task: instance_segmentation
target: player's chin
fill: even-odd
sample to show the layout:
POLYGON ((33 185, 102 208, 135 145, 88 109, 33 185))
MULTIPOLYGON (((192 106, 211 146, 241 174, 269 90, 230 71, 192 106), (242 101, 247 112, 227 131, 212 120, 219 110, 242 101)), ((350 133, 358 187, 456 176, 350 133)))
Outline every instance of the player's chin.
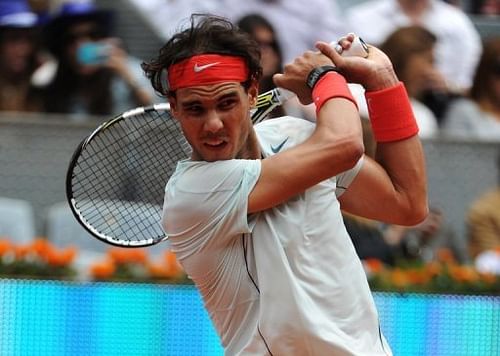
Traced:
POLYGON ((232 154, 232 151, 228 142, 222 142, 218 144, 204 144, 203 146, 202 155, 205 161, 210 161, 226 160, 234 158, 232 154))

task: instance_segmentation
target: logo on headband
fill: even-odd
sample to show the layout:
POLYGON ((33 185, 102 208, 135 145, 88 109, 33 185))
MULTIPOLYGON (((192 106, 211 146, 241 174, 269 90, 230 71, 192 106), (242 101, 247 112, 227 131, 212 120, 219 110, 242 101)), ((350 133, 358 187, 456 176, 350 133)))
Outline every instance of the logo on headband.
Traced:
POLYGON ((244 58, 239 56, 212 54, 202 54, 193 56, 174 64, 170 65, 168 69, 168 83, 170 91, 175 91, 176 89, 196 86, 214 84, 224 82, 242 82, 247 80, 249 76, 249 70, 244 58))
POLYGON ((211 63, 203 65, 198 65, 198 63, 195 63, 194 68, 194 72, 198 73, 210 67, 214 66, 218 64, 220 64, 220 62, 214 62, 216 63, 211 63))

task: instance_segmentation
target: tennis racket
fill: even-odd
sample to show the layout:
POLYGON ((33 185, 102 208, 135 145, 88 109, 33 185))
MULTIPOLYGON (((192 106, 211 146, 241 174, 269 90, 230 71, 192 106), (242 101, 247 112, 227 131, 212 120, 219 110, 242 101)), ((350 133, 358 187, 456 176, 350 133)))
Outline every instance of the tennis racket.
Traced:
MULTIPOLYGON (((160 225, 165 184, 174 172, 177 162, 190 156, 191 150, 176 120, 171 117, 169 105, 165 103, 152 106, 135 108, 99 125, 94 131, 79 144, 70 161, 66 177, 66 194, 71 209, 78 222, 95 237, 109 244, 125 247, 142 247, 159 243, 167 238, 160 225)), ((263 120, 276 107, 296 95, 279 87, 259 95, 256 107, 250 115, 254 124, 263 120)), ((363 42, 354 42, 349 52, 342 55, 348 55, 357 49, 363 42)), ((363 49, 362 55, 366 55, 366 49, 363 49)))

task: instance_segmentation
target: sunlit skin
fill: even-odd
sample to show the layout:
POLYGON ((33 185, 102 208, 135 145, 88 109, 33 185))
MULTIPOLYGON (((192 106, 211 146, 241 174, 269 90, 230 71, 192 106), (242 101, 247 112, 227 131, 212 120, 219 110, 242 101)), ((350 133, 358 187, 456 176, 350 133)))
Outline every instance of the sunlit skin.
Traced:
POLYGON ((256 102, 258 87, 255 83, 246 91, 239 82, 225 82, 209 85, 199 86, 177 89, 175 97, 169 98, 173 115, 180 123, 183 133, 193 149, 192 160, 213 161, 235 159, 255 159, 260 158, 260 151, 255 133, 250 118, 250 110, 256 102))

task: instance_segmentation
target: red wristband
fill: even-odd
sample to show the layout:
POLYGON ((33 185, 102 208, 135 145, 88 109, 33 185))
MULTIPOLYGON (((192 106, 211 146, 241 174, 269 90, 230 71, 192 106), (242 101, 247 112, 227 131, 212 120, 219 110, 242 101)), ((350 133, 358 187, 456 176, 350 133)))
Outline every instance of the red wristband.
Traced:
POLYGON ((351 101, 357 107, 357 103, 353 97, 350 91, 346 81, 344 77, 335 71, 332 71, 327 73, 322 77, 319 80, 315 85, 312 91, 312 99, 316 106, 316 115, 318 114, 321 108, 326 101, 333 98, 343 98, 351 101))
POLYGON ((371 125, 374 137, 377 142, 389 142, 396 141, 408 138, 417 134, 419 130, 405 86, 401 82, 393 87, 377 91, 369 92, 365 93, 371 125))

